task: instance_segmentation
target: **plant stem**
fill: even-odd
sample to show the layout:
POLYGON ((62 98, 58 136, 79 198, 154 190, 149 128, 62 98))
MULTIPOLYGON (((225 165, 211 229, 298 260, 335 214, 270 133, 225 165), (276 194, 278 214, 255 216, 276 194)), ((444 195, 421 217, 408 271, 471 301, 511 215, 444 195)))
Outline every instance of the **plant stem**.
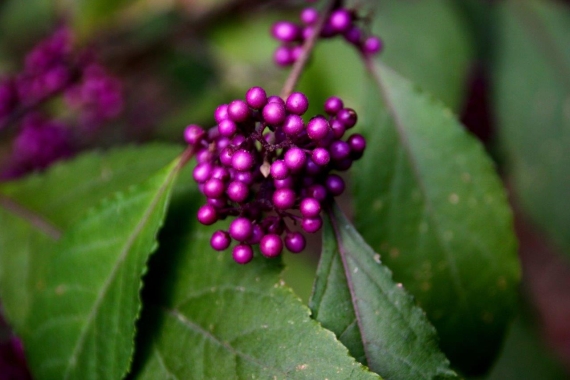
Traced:
POLYGON ((285 100, 293 91, 296 86, 311 55, 317 40, 337 0, 331 0, 327 4, 318 21, 311 36, 305 41, 302 47, 302 53, 294 64, 292 69, 284 85, 280 94, 281 98, 285 100))

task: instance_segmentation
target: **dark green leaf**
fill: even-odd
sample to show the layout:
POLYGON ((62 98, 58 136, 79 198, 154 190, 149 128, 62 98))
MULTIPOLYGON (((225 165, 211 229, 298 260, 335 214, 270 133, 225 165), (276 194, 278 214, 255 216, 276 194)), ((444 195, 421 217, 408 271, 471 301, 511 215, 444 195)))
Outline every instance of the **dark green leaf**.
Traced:
POLYGON ((322 328, 309 317, 309 311, 280 279, 281 266, 279 260, 268 260, 259 255, 249 264, 241 266, 232 261, 230 252, 214 252, 208 244, 212 231, 225 226, 202 227, 193 222, 196 209, 190 205, 173 209, 175 215, 170 215, 170 224, 165 227, 166 234, 160 236, 164 244, 154 258, 145 287, 152 295, 146 303, 139 333, 143 342, 139 347, 134 378, 147 379, 234 379, 257 378, 302 379, 378 379, 377 375, 369 372, 348 355, 347 349, 339 343, 331 332, 322 328))
POLYGON ((516 195, 525 212, 561 246, 570 254, 570 196, 570 155, 567 150, 570 145, 570 43, 570 10, 561 4, 548 1, 509 1, 503 3, 501 10, 499 41, 494 69, 495 89, 495 102, 498 113, 499 135, 516 195))
POLYGON ((68 230, 54 248, 44 277, 37 279, 36 287, 30 314, 23 329, 22 337, 27 350, 27 355, 32 371, 37 378, 79 379, 122 378, 128 370, 133 349, 134 327, 141 306, 138 294, 142 284, 140 277, 146 270, 146 262, 149 255, 157 246, 155 238, 164 218, 173 183, 180 167, 179 159, 174 162, 143 183, 103 201, 68 230))
POLYGON ((415 379, 456 378, 455 373, 449 369, 449 362, 438 348, 436 331, 427 319, 424 312, 414 304, 413 300, 400 284, 394 283, 390 270, 381 263, 380 256, 370 248, 338 208, 334 206, 329 215, 330 221, 325 225, 323 251, 311 306, 314 318, 333 331, 345 345, 351 349, 351 353, 358 358, 365 356, 364 360, 371 369, 387 379, 415 379))
POLYGON ((369 148, 361 162, 355 163, 356 223, 359 231, 393 272, 395 280, 401 282, 416 298, 439 332, 442 348, 453 364, 468 372, 481 372, 487 368, 499 349, 506 325, 512 317, 516 304, 516 289, 520 276, 511 212, 507 204, 504 190, 490 160, 479 143, 464 130, 448 109, 417 89, 393 71, 383 66, 373 66, 377 74, 368 97, 370 106, 361 123, 369 148))

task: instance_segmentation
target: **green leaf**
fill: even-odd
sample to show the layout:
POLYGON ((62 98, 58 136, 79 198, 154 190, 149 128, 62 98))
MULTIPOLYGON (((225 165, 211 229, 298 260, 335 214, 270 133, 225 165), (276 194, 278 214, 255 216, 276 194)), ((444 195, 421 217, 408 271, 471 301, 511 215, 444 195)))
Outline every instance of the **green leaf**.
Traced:
POLYGON ((568 195, 570 186, 568 145, 570 147, 570 44, 570 10, 561 4, 548 1, 509 1, 502 3, 496 60, 493 69, 495 87, 494 98, 497 111, 500 143, 506 159, 508 172, 514 186, 516 197, 526 214, 569 254, 570 252, 570 199, 568 195))
POLYGON ((133 349, 135 325, 141 306, 138 294, 142 285, 140 277, 146 270, 146 262, 149 255, 158 246, 155 238, 163 220, 173 184, 180 167, 180 160, 176 160, 143 183, 103 201, 67 231, 55 247, 49 261, 45 277, 38 279, 37 286, 30 313, 22 334, 32 372, 38 378, 79 379, 122 378, 128 370, 133 349))
POLYGON ((437 329, 441 339, 441 346, 453 365, 469 373, 479 373, 487 369, 499 349, 506 326, 516 307, 516 288, 520 278, 512 216, 506 200, 505 192, 490 160, 479 143, 465 131, 449 110, 438 102, 413 87, 410 83, 388 68, 380 65, 370 67, 376 73, 369 96, 369 110, 363 116, 361 132, 366 136, 369 147, 361 162, 355 163, 354 178, 356 226, 365 239, 382 257, 383 262, 393 271, 395 280, 402 283, 415 297, 437 329))
POLYGON ((449 362, 438 348, 436 331, 427 319, 424 312, 414 304, 412 297, 403 289, 402 284, 394 283, 390 270, 381 263, 379 254, 375 253, 365 242, 339 209, 335 205, 329 214, 330 221, 325 224, 323 250, 311 305, 313 316, 325 327, 332 330, 360 361, 364 353, 364 362, 373 370, 387 379, 411 379, 458 378, 449 367, 449 362))
POLYGON ((133 378, 142 379, 235 379, 256 378, 297 379, 378 379, 377 375, 367 371, 352 358, 331 332, 322 328, 309 315, 309 311, 280 279, 281 265, 279 260, 269 260, 258 254, 251 263, 241 266, 232 261, 230 252, 214 252, 209 244, 211 233, 216 229, 227 227, 218 225, 210 227, 197 226, 193 216, 197 208, 188 205, 174 208, 160 241, 165 243, 154 257, 145 286, 149 293, 139 331, 141 342, 138 346, 135 369, 133 378))
POLYGON ((86 153, 73 160, 57 164, 44 173, 33 175, 18 181, 1 184, 0 189, 0 268, 0 295, 8 318, 18 333, 28 315, 32 294, 49 257, 50 246, 54 244, 64 230, 76 224, 84 215, 86 211, 113 193, 144 180, 171 161, 181 151, 181 147, 155 144, 142 147, 131 147, 112 150, 104 154, 98 153, 86 153))

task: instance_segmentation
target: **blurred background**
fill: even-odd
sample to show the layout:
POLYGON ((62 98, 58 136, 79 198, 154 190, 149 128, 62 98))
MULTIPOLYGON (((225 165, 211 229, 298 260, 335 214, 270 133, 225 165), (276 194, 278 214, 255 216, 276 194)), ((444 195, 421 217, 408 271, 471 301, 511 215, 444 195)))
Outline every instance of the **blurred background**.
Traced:
MULTIPOLYGON (((507 187, 514 212, 523 272, 521 288, 521 312, 513 324, 502 353, 487 379, 570 379, 570 1, 398 0, 354 0, 346 2, 369 18, 368 27, 386 43, 380 59, 445 103, 486 147, 507 187)), ((272 23, 278 19, 296 20, 305 0, 0 0, 0 99, 9 97, 11 86, 35 69, 29 52, 58 31, 64 31, 64 63, 70 75, 63 80, 76 85, 75 92, 54 90, 28 104, 19 104, 0 111, 0 176, 5 182, 49 166, 52 162, 70 158, 82 151, 152 141, 183 142, 182 132, 187 123, 214 126, 213 112, 218 104, 242 97, 247 89, 256 84, 277 95, 289 71, 275 66, 271 57, 278 44, 268 33, 272 23), (47 130, 41 147, 31 146, 23 131, 47 130), (92 108, 106 110, 106 117, 94 120, 92 108), (59 140, 52 154, 38 158, 38 150, 47 150, 59 140)), ((330 95, 339 95, 358 112, 364 105, 366 75, 355 50, 338 40, 320 43, 299 86, 312 100, 312 113, 319 113, 319 105, 330 95)), ((310 242, 311 253, 298 256, 285 254, 285 280, 306 303, 309 298, 318 257, 319 239, 310 242)), ((0 379, 28 379, 24 361, 8 325, 0 323, 0 367, 13 372, 0 373, 0 379)), ((349 194, 343 202, 348 213, 351 203, 349 194)))

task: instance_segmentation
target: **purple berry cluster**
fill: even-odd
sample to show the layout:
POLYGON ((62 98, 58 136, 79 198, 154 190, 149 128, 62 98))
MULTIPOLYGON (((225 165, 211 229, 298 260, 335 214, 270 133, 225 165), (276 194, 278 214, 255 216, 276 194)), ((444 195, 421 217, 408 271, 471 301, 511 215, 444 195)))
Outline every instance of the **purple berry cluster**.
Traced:
POLYGON ((117 117, 123 109, 123 93, 120 81, 107 73, 103 67, 97 63, 91 51, 84 49, 76 51, 73 47, 73 36, 69 29, 62 27, 44 40, 39 42, 26 56, 22 70, 18 73, 0 80, 0 130, 11 124, 18 126, 18 131, 7 167, 0 176, 4 179, 14 178, 33 170, 45 168, 57 160, 68 157, 73 153, 74 140, 80 135, 72 133, 72 129, 40 113, 44 104, 58 96, 62 96, 69 109, 76 111, 66 123, 78 125, 84 131, 92 131, 104 123, 117 117))
POLYGON ((323 221, 319 213, 328 198, 342 194, 346 185, 341 177, 330 172, 334 170, 343 171, 349 169, 353 161, 361 157, 366 145, 365 137, 354 133, 344 141, 345 132, 357 123, 356 111, 345 107, 341 98, 331 97, 325 102, 324 109, 327 116, 318 115, 305 122, 302 117, 310 106, 307 97, 301 92, 292 93, 285 101, 277 96, 268 96, 262 87, 252 87, 247 92, 244 100, 239 99, 219 106, 214 114, 217 125, 207 131, 196 125, 189 125, 185 131, 185 141, 194 147, 197 163, 192 175, 208 202, 198 210, 197 217, 201 224, 210 225, 229 216, 235 217, 227 231, 219 230, 211 236, 211 246, 218 251, 226 250, 234 239, 237 243, 233 249, 233 259, 243 265, 253 259, 252 245, 259 245, 261 253, 267 257, 276 257, 286 248, 293 253, 299 253, 305 248, 306 240, 302 233, 291 228, 296 225, 305 232, 314 233, 321 229, 323 221))
MULTIPOLYGON (((283 67, 292 65, 299 57, 302 51, 302 46, 305 40, 309 38, 313 33, 319 17, 319 11, 310 7, 304 9, 300 15, 301 25, 287 21, 279 21, 274 24, 271 30, 272 36, 283 44, 276 49, 274 55, 274 60, 276 64, 283 67)), ((378 53, 382 50, 383 44, 381 39, 372 35, 366 35, 360 27, 356 24, 358 18, 355 12, 342 7, 338 7, 331 12, 322 29, 319 37, 324 38, 331 38, 341 34, 345 40, 352 44, 364 55, 373 55, 378 53)))

